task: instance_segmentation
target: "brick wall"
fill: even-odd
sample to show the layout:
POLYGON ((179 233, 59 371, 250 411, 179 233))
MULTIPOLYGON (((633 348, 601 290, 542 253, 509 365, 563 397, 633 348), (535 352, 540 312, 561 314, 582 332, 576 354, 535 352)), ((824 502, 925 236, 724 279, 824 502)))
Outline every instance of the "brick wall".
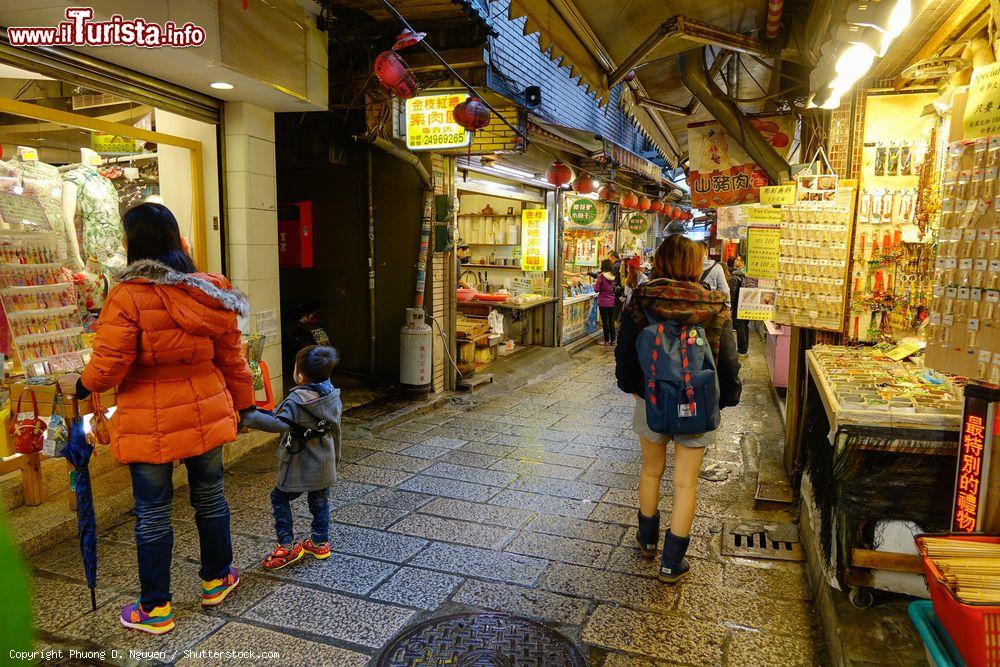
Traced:
POLYGON ((576 85, 577 78, 570 78, 569 68, 560 66, 540 50, 538 34, 523 36, 525 21, 523 17, 513 21, 508 18, 509 0, 497 0, 490 3, 493 26, 500 35, 490 39, 490 72, 488 81, 492 88, 506 94, 523 91, 527 86, 536 85, 542 89, 542 104, 533 113, 559 125, 594 131, 636 153, 644 153, 644 138, 632 119, 619 109, 620 85, 612 89, 609 102, 605 107, 599 108, 595 97, 586 93, 586 88, 576 85))

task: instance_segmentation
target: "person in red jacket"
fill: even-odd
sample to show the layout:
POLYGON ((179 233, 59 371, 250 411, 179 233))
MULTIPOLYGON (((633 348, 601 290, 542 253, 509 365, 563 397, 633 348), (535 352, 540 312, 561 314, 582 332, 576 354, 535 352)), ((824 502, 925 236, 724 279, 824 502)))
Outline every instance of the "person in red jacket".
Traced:
POLYGON ((141 594, 136 602, 121 609, 121 625, 160 635, 174 628, 171 605, 170 574, 173 540, 171 523, 173 462, 185 462, 201 549, 202 606, 218 606, 239 583, 239 574, 233 566, 229 509, 224 493, 221 445, 236 440, 238 412, 254 403, 253 382, 242 349, 242 339, 236 316, 248 314, 248 301, 221 275, 199 273, 183 248, 176 219, 165 206, 146 202, 129 210, 123 218, 128 264, 110 291, 97 324, 91 359, 81 375, 67 373, 58 379, 64 393, 82 398, 117 387, 117 408, 112 418, 111 450, 117 460, 130 466, 136 515, 135 531, 141 594))

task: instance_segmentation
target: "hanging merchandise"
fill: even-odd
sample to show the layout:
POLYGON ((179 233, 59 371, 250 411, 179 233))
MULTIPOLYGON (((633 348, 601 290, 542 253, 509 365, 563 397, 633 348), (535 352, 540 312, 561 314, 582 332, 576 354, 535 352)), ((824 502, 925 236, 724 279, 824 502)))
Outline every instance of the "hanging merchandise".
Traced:
MULTIPOLYGON (((67 254, 67 226, 64 218, 63 199, 63 183, 57 167, 38 161, 36 152, 19 151, 19 155, 8 163, 19 179, 19 185, 11 189, 12 194, 21 195, 36 202, 41 208, 47 220, 47 226, 38 226, 37 231, 51 231, 55 233, 56 251, 61 257, 67 254), (21 156, 34 156, 34 159, 25 159, 21 156)), ((0 169, 1 176, 4 169, 0 169)))
POLYGON ((926 361, 930 367, 992 384, 1000 384, 1000 217, 997 174, 1000 169, 1000 135, 953 143, 949 146, 942 186, 942 219, 934 268, 935 275, 926 361))
POLYGON ((92 416, 90 424, 90 432, 87 437, 89 443, 93 446, 110 444, 110 421, 107 416, 106 411, 102 404, 99 393, 91 393, 90 399, 92 411, 92 416))
POLYGON ((57 387, 53 401, 52 415, 49 418, 47 428, 44 435, 42 452, 49 457, 56 457, 61 456, 68 440, 69 434, 68 426, 65 420, 60 413, 62 402, 62 393, 57 387))

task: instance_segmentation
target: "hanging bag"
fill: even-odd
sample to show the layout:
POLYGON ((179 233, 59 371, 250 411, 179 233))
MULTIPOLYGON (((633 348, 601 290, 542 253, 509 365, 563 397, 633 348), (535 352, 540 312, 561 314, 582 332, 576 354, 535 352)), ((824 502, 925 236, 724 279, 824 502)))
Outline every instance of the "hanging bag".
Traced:
POLYGON ((92 419, 90 423, 91 431, 88 435, 88 440, 93 446, 110 444, 110 427, 105 408, 101 404, 99 393, 95 392, 91 394, 92 419))
POLYGON ((27 390, 22 392, 18 399, 16 415, 11 422, 9 432, 13 436, 15 453, 30 454, 42 451, 43 447, 43 438, 46 428, 46 423, 38 415, 37 399, 33 391, 27 390), (27 392, 31 395, 32 407, 30 412, 21 412, 21 402, 27 392))
POLYGON ((61 456, 64 448, 68 440, 69 430, 65 419, 59 414, 60 410, 62 395, 61 391, 57 387, 53 402, 53 410, 52 415, 49 419, 48 424, 43 441, 43 447, 42 451, 46 456, 53 457, 61 456))

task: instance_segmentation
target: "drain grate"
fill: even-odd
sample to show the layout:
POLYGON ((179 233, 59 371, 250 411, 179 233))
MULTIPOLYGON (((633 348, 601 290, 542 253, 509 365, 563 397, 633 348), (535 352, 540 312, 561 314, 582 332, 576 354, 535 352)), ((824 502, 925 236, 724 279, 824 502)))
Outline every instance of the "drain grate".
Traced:
POLYGON ((586 662, 581 653, 567 637, 538 622, 525 618, 501 613, 466 613, 434 618, 406 629, 395 638, 381 654, 377 663, 378 667, 399 667, 417 665, 450 665, 458 667, 524 667, 542 665, 549 667, 586 667, 586 662))
POLYGON ((757 523, 741 521, 723 523, 721 555, 751 558, 796 561, 804 561, 804 555, 798 536, 797 526, 789 523, 757 523))

